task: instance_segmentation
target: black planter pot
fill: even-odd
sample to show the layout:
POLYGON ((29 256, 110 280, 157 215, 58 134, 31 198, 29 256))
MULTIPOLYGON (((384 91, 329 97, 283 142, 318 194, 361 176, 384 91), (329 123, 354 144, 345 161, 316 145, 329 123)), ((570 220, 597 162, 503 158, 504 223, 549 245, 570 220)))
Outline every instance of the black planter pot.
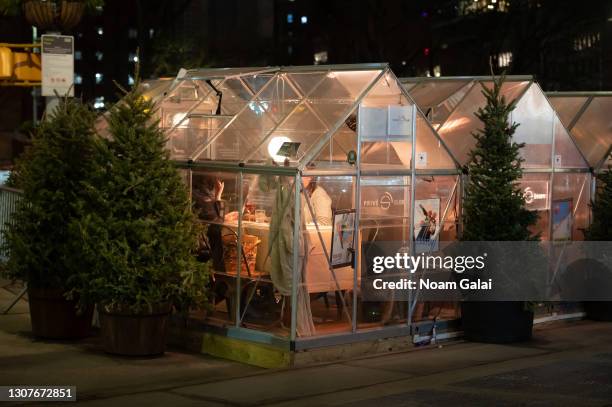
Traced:
POLYGON ((58 289, 40 288, 28 286, 28 296, 32 330, 33 335, 41 338, 54 339, 78 339, 86 337, 91 334, 91 325, 93 313, 93 306, 88 307, 80 313, 76 307, 76 301, 65 299, 63 290, 58 289))
POLYGON ((608 301, 587 301, 583 303, 587 318, 592 320, 601 321, 612 321, 612 302, 608 301))
POLYGON ((528 340, 532 337, 533 323, 533 311, 525 310, 523 302, 462 302, 462 322, 464 335, 465 339, 476 342, 497 343, 508 343, 528 340))
POLYGON ((160 306, 148 313, 136 314, 127 310, 119 310, 115 309, 109 310, 102 306, 98 306, 100 318, 101 333, 104 349, 108 353, 129 356, 153 356, 160 355, 165 352, 168 327, 168 320, 171 310, 169 305, 160 306))

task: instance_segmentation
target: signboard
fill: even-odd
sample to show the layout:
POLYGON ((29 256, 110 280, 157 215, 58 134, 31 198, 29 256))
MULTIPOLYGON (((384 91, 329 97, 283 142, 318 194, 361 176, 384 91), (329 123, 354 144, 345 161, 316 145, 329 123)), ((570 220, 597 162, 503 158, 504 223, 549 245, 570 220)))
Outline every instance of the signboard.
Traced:
POLYGON ((352 210, 343 210, 335 211, 333 217, 332 241, 331 245, 330 262, 333 268, 352 265, 352 258, 354 250, 355 210, 351 209, 352 210))
POLYGON ((403 136, 402 139, 412 136, 413 126, 413 117, 414 105, 406 106, 395 105, 397 106, 390 105, 388 108, 388 119, 387 123, 388 127, 387 132, 389 136, 403 136))
POLYGON ((369 216, 404 216, 405 199, 404 199, 406 187, 402 186, 370 185, 362 185, 361 189, 362 205, 362 214, 369 216))
POLYGON ((368 107, 360 106, 359 111, 359 128, 361 140, 366 142, 381 141, 404 141, 408 138, 412 137, 413 125, 413 117, 415 106, 390 105, 386 107, 368 107))
POLYGON ((421 253, 434 251, 438 250, 440 206, 440 198, 415 200, 414 227, 414 231, 415 249, 416 253, 421 253))
POLYGON ((572 240, 572 199, 566 199, 564 200, 557 200, 553 201, 552 214, 553 225, 552 226, 553 241, 568 241, 572 240))
POLYGON ((67 95, 74 96, 74 37, 70 36, 54 35, 43 35, 41 38, 42 47, 41 51, 42 57, 42 96, 56 96, 56 93, 61 96, 67 95))
POLYGON ((523 181, 519 184, 525 198, 526 206, 527 210, 549 210, 549 193, 548 188, 549 184, 548 181, 523 181))
POLYGON ((380 141, 386 140, 387 134, 387 108, 369 107, 359 106, 359 129, 361 140, 365 142, 380 141))

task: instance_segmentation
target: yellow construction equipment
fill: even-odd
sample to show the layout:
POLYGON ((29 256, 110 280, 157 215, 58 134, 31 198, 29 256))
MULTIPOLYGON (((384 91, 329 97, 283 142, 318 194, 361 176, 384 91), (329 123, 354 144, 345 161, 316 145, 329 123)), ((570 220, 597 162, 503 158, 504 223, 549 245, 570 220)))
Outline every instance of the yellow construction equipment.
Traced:
POLYGON ((35 48, 40 48, 40 44, 18 44, 0 43, 0 86, 40 86, 41 82, 41 59, 40 54, 34 52, 35 48))

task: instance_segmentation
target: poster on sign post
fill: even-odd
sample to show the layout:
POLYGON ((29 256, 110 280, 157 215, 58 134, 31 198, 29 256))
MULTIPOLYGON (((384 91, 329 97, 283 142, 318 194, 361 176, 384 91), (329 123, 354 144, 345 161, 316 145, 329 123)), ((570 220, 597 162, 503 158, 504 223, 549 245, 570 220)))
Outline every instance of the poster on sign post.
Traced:
POLYGON ((74 37, 70 36, 56 35, 42 35, 41 39, 42 69, 42 96, 66 96, 74 96, 74 37))

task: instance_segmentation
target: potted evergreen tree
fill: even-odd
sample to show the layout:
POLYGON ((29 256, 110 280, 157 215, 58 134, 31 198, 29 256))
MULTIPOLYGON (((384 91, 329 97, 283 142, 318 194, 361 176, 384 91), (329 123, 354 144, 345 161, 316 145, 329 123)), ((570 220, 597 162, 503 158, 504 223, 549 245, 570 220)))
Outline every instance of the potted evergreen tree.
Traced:
MULTIPOLYGON (((612 241, 612 167, 608 167, 605 171, 597 175, 598 186, 595 200, 591 205, 593 221, 585 233, 586 240, 593 241, 612 241)), ((606 301, 586 301, 584 304, 587 317, 595 320, 612 321, 612 302, 606 301)), ((604 263, 610 264, 610 259, 603 259, 602 265, 604 263)), ((609 282, 609 277, 604 280, 609 282)), ((606 289, 606 287, 600 287, 600 289, 606 289)), ((582 273, 587 270, 581 270, 582 273)))
POLYGON ((33 335, 48 338, 77 338, 87 336, 90 330, 93 310, 86 298, 73 296, 75 291, 81 291, 88 280, 88 266, 84 258, 75 254, 81 252, 81 238, 77 225, 85 215, 86 197, 82 185, 91 174, 93 168, 94 140, 93 122, 96 116, 90 109, 72 98, 62 98, 60 104, 37 128, 33 135, 32 144, 16 165, 16 184, 23 192, 23 197, 13 215, 7 231, 8 270, 11 276, 27 282, 33 335))
MULTIPOLYGON (((512 138, 518 125, 509 121, 511 112, 515 107, 515 101, 507 102, 501 92, 504 76, 494 79, 493 87, 489 89, 483 85, 483 93, 486 98, 486 106, 479 109, 476 115, 483 123, 483 129, 473 134, 476 143, 470 154, 470 161, 467 169, 469 176, 465 191, 462 241, 489 242, 510 242, 538 240, 538 236, 532 235, 529 228, 537 222, 537 213, 528 211, 525 207, 525 199, 517 182, 522 176, 520 150, 524 145, 513 141, 512 138)), ((497 302, 463 301, 462 306, 462 322, 465 337, 470 340, 489 342, 511 342, 531 338, 533 322, 533 313, 525 302, 517 302, 511 301, 497 302)))
POLYGON ((81 222, 86 249, 85 257, 94 260, 88 292, 96 301, 100 315, 101 331, 105 350, 110 353, 126 355, 161 355, 165 350, 168 318, 173 308, 185 311, 191 306, 206 300, 209 277, 207 264, 198 263, 193 255, 198 243, 198 224, 192 211, 187 190, 165 147, 166 138, 154 117, 155 105, 143 98, 136 85, 109 112, 107 118, 110 138, 99 138, 96 167, 92 181, 86 188, 91 198, 90 216, 81 222))

